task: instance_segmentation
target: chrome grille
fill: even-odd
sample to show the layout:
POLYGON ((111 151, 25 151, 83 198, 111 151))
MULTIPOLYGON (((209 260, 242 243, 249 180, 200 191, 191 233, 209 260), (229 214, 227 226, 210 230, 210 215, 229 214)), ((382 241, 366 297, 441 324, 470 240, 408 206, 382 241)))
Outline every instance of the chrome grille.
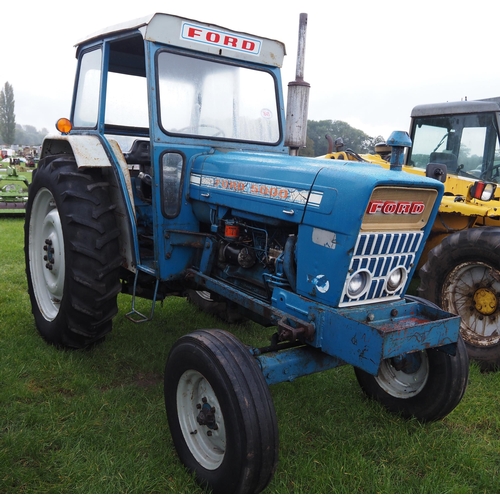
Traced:
POLYGON ((399 298, 404 286, 400 287, 395 293, 390 293, 386 287, 386 280, 391 271, 399 267, 404 268, 408 274, 412 269, 415 259, 415 255, 419 248, 424 234, 420 231, 415 232, 382 233, 376 232, 364 232, 359 234, 350 265, 350 271, 345 283, 341 302, 338 306, 343 307, 399 298), (347 290, 349 277, 359 270, 365 270, 371 275, 371 283, 363 294, 354 298, 348 297, 347 290))

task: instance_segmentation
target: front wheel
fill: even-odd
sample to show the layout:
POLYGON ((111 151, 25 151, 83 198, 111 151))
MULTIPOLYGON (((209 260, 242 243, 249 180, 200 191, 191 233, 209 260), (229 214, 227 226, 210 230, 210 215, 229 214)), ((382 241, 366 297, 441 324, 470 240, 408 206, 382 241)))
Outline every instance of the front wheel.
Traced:
POLYGON ((215 493, 257 493, 264 489, 273 476, 278 457, 278 432, 276 415, 268 387, 256 361, 245 346, 229 333, 222 330, 199 330, 183 337, 174 344, 167 361, 165 373, 165 403, 171 435, 179 457, 188 470, 194 473, 198 482, 215 493))
POLYGON ((494 370, 500 366, 500 228, 481 227, 461 231, 447 237, 429 252, 428 259, 420 271, 421 284, 418 291, 420 295, 435 303, 443 309, 461 317, 460 333, 465 342, 470 358, 476 361, 483 370, 494 370))
POLYGON ((423 422, 433 421, 442 419, 456 407, 464 395, 468 380, 469 364, 467 353, 463 340, 459 337, 457 343, 455 356, 450 355, 436 348, 408 354, 400 357, 383 360, 380 367, 378 376, 371 375, 355 367, 355 372, 359 385, 368 397, 378 401, 390 411, 407 418, 414 417, 423 422))

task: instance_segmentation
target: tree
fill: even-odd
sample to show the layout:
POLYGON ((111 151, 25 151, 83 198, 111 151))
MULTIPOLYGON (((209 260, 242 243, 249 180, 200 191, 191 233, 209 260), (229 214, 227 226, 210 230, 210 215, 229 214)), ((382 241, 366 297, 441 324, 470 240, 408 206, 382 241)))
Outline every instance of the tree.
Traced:
POLYGON ((328 147, 328 143, 325 137, 328 133, 334 141, 339 138, 342 138, 344 145, 346 149, 351 149, 359 154, 373 152, 375 144, 385 141, 382 136, 372 137, 360 130, 352 127, 348 123, 338 120, 334 121, 330 120, 324 120, 318 121, 308 120, 308 139, 311 139, 314 145, 312 154, 308 142, 307 154, 301 151, 302 156, 321 156, 327 153, 328 147))
POLYGON ((16 124, 16 133, 15 131, 16 144, 26 146, 37 146, 41 144, 44 137, 48 134, 48 130, 46 128, 42 128, 39 132, 34 126, 28 125, 21 126, 23 125, 16 124))
POLYGON ((310 157, 314 157, 315 155, 315 144, 313 140, 308 136, 307 135, 306 142, 306 146, 303 148, 299 149, 299 155, 301 156, 310 157))
POLYGON ((3 140, 7 144, 13 144, 15 141, 15 129, 16 127, 14 110, 15 104, 13 86, 6 82, 3 89, 0 92, 0 134, 3 140))

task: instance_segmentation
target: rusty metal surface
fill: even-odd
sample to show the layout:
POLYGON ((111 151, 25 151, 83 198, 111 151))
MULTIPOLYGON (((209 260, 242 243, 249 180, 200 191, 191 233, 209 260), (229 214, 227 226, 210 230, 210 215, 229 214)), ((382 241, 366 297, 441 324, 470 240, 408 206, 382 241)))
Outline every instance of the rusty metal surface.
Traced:
POLYGON ((276 352, 268 353, 261 355, 256 358, 260 365, 263 374, 268 385, 295 380, 296 378, 338 367, 345 363, 340 359, 323 353, 320 350, 305 346, 297 348, 276 352))

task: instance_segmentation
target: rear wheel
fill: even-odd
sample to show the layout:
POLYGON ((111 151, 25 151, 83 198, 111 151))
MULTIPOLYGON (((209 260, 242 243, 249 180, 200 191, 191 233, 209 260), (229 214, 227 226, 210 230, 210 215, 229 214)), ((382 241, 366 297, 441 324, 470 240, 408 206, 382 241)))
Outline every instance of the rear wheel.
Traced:
POLYGON ((468 379, 468 357, 463 340, 459 337, 457 343, 456 353, 453 357, 438 349, 430 349, 393 358, 382 361, 378 376, 371 375, 356 367, 355 372, 359 384, 363 391, 371 398, 379 402, 391 412, 399 414, 404 417, 409 418, 414 417, 423 422, 439 420, 451 412, 458 404, 464 395, 468 379))
POLYGON ((265 488, 274 474, 278 457, 278 432, 276 415, 268 387, 256 361, 245 346, 229 333, 222 330, 199 330, 183 337, 174 344, 167 361, 165 373, 165 404, 172 438, 180 459, 187 468, 194 473, 198 482, 215 493, 257 493, 265 488))
POLYGON ((470 358, 478 362, 483 370, 492 370, 500 367, 500 228, 483 227, 461 231, 446 238, 429 253, 428 259, 420 271, 421 283, 418 293, 446 310, 461 317, 460 331, 466 345, 470 358))
POLYGON ((80 348, 89 346, 101 340, 111 329, 112 318, 117 312, 117 295, 121 288, 119 280, 118 233, 107 189, 107 183, 98 169, 79 170, 73 158, 65 156, 41 160, 30 187, 29 198, 26 210, 25 235, 25 255, 28 290, 36 325, 42 337, 49 343, 64 347, 80 348))

